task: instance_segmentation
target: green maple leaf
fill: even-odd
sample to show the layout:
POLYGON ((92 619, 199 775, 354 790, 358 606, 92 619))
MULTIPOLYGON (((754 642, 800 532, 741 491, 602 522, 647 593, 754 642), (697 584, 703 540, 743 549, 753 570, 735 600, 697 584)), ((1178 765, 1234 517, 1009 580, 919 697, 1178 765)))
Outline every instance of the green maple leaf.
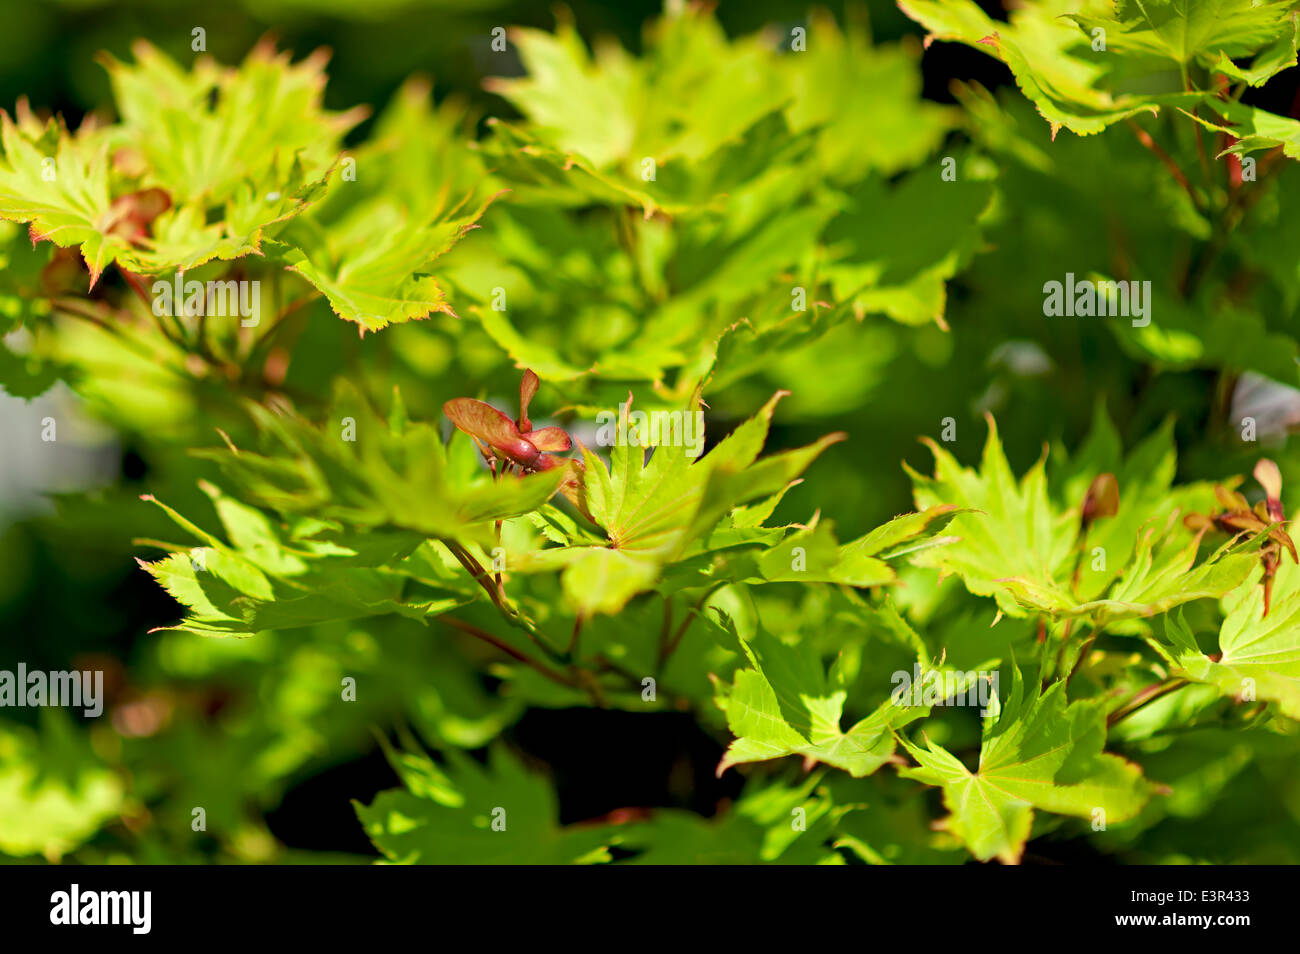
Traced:
POLYGON ((972 594, 996 597, 1001 611, 1017 617, 1043 612, 1063 617, 1085 617, 1096 627, 1131 618, 1151 616, 1196 599, 1221 597, 1242 583, 1255 564, 1261 539, 1234 539, 1198 563, 1200 538, 1183 529, 1181 515, 1196 502, 1208 503, 1206 488, 1194 485, 1165 494, 1172 471, 1172 451, 1165 438, 1140 449, 1126 475, 1132 479, 1120 488, 1120 499, 1132 488, 1134 501, 1121 513, 1094 521, 1101 532, 1094 538, 1080 535, 1079 508, 1060 506, 1049 498, 1043 458, 1017 483, 1003 452, 992 417, 979 471, 961 467, 945 449, 927 440, 935 459, 935 476, 929 479, 910 469, 918 508, 946 504, 971 510, 955 517, 948 531, 960 540, 918 554, 914 562, 959 574, 972 594), (1094 541, 1104 545, 1099 549, 1111 570, 1084 574, 1083 567, 1097 558, 1094 541), (1141 462, 1157 460, 1163 444, 1165 477, 1154 476, 1141 462))
POLYGON ((894 730, 928 714, 928 707, 895 705, 889 700, 846 730, 841 727, 850 678, 845 669, 853 664, 841 655, 826 672, 815 652, 786 644, 760 628, 751 639, 742 638, 729 618, 722 621, 738 641, 752 668, 738 670, 730 687, 714 681, 718 692, 716 702, 726 715, 728 726, 735 736, 717 768, 718 774, 735 765, 797 755, 810 762, 823 762, 859 777, 872 773, 891 758, 895 750, 894 730))
POLYGON ((901 775, 943 788, 944 805, 950 813, 945 825, 980 860, 997 858, 1005 863, 1018 863, 1032 829, 1035 810, 1086 818, 1100 810, 1108 824, 1126 821, 1139 813, 1153 790, 1136 765, 1103 751, 1106 735, 1106 716, 1103 700, 1081 700, 1067 704, 1063 682, 1040 692, 1035 679, 1027 690, 1018 668, 1012 667, 1013 687, 1004 704, 985 718, 978 768, 973 772, 949 751, 927 740, 924 748, 901 738, 901 743, 920 765, 899 770, 901 775))
POLYGON ((1259 87, 1283 70, 1293 67, 1297 64, 1297 46, 1300 41, 1300 17, 1290 13, 1291 28, 1285 30, 1277 40, 1260 50, 1253 58, 1250 67, 1237 66, 1227 53, 1221 53, 1213 71, 1234 81, 1247 83, 1252 86, 1259 87))
POLYGON ((228 260, 260 252, 263 238, 324 194, 328 169, 337 157, 343 134, 360 119, 361 113, 331 114, 321 107, 324 59, 317 55, 294 65, 264 44, 257 47, 238 69, 221 68, 205 57, 188 73, 147 43, 137 43, 134 65, 105 58, 121 119, 111 126, 86 125, 73 136, 53 120, 42 129, 31 117, 0 118, 4 156, 0 163, 0 218, 29 223, 32 236, 66 247, 79 245, 94 287, 104 269, 115 262, 132 271, 147 273, 190 269, 215 258, 228 260), (131 221, 133 195, 161 195, 161 209, 152 209, 143 221, 131 221))
POLYGON ((1051 126, 1054 135, 1062 126, 1081 136, 1096 133, 1113 124, 1143 112, 1157 113, 1163 105, 1189 106, 1205 98, 1203 93, 1121 93, 1105 88, 1110 63, 1090 50, 1088 37, 1063 17, 1077 12, 1077 5, 1069 0, 1039 0, 1012 11, 1007 24, 992 20, 971 0, 901 0, 900 9, 927 29, 931 38, 961 42, 1001 60, 1011 69, 1019 88, 1051 126))
POLYGON ((336 114, 323 109, 326 55, 323 50, 295 64, 265 41, 254 48, 238 68, 221 67, 207 57, 200 57, 189 72, 144 41, 134 45, 135 64, 104 57, 122 122, 111 130, 115 147, 142 167, 141 188, 160 187, 167 192, 172 205, 155 220, 145 262, 149 271, 185 270, 215 258, 227 260, 261 252, 262 237, 296 216, 324 194, 327 174, 339 155, 343 135, 366 115, 364 108, 336 114), (220 219, 208 224, 213 209, 220 209, 220 219))
POLYGON ((1089 32, 1099 27, 1105 29, 1107 52, 1134 53, 1172 60, 1183 68, 1196 61, 1210 67, 1228 58, 1249 56, 1273 44, 1293 38, 1295 25, 1291 15, 1297 6, 1296 0, 1116 0, 1113 16, 1073 15, 1069 17, 1089 32))
POLYGON ((994 197, 992 183, 961 178, 936 189, 937 168, 912 173, 892 188, 876 177, 863 181, 845 196, 843 210, 827 227, 823 236, 829 260, 824 270, 837 300, 851 302, 856 313, 881 313, 906 324, 942 322, 946 307, 946 282, 972 259, 980 240, 980 222, 994 197))
MULTIPOLYGON (((629 205, 640 206, 647 220, 658 210, 674 215, 689 211, 689 207, 656 194, 636 184, 637 179, 620 175, 617 171, 603 170, 582 155, 559 148, 545 140, 539 131, 493 117, 487 122, 494 134, 484 145, 484 154, 490 158, 504 180, 527 202, 578 207, 596 203, 618 206, 629 205)), ((526 359, 530 365, 535 363, 533 359, 526 359)))
POLYGON ((427 272, 431 264, 473 228, 488 204, 453 219, 414 220, 396 201, 386 200, 360 207, 328 230, 321 245, 304 251, 292 248, 283 255, 289 267, 323 292, 338 315, 359 325, 363 332, 377 330, 393 323, 425 318, 436 312, 456 316, 441 283, 427 272))
POLYGON ((1015 579, 1004 581, 1007 588, 1023 605, 1066 617, 1088 617, 1098 629, 1118 620, 1155 615, 1195 600, 1221 597, 1240 586, 1258 563, 1258 548, 1262 540, 1235 540, 1225 544, 1198 564, 1199 537, 1184 541, 1169 537, 1172 527, 1147 526, 1141 536, 1132 562, 1104 599, 1081 601, 1065 587, 1054 582, 1045 585, 1035 580, 1015 579))
MULTIPOLYGON (((721 549, 757 543, 767 545, 762 550, 744 550, 741 557, 727 557, 717 574, 749 583, 778 582, 836 583, 860 588, 895 583, 899 577, 892 562, 934 546, 941 546, 956 538, 937 536, 956 514, 955 507, 939 506, 920 513, 903 514, 855 540, 839 544, 832 522, 817 520, 801 528, 770 528, 761 526, 762 520, 725 521, 708 538, 705 549, 721 549)), ((781 495, 774 495, 768 506, 774 508, 781 495)))
POLYGON ((1068 508, 1083 501, 1095 476, 1105 473, 1114 475, 1119 492, 1119 505, 1113 516, 1095 521, 1088 529, 1086 542, 1090 557, 1099 546, 1106 556, 1104 567, 1087 557, 1077 568, 1077 580, 1071 589, 1081 601, 1100 598, 1129 566, 1139 542, 1149 537, 1152 524, 1166 520, 1176 510, 1183 514, 1208 511, 1216 505, 1212 483, 1203 482, 1174 486, 1178 457, 1173 438, 1173 420, 1167 419, 1158 429, 1125 454, 1119 436, 1103 404, 1096 405, 1092 427, 1083 444, 1071 456, 1061 446, 1053 447, 1052 456, 1057 465, 1054 471, 1049 460, 1050 484, 1056 502, 1068 508))
POLYGON ((490 79, 486 88, 504 97, 529 120, 528 129, 502 128, 504 151, 517 155, 526 182, 574 187, 573 169, 582 178, 576 187, 599 201, 637 202, 650 214, 656 207, 678 214, 735 187, 746 164, 718 162, 716 180, 706 161, 730 149, 761 119, 779 110, 788 96, 772 74, 773 55, 758 36, 730 41, 710 11, 686 7, 668 13, 648 30, 645 54, 638 60, 614 43, 599 44, 593 59, 573 25, 562 20, 554 34, 522 28, 511 33, 528 75, 517 79, 490 79), (655 162, 654 178, 646 175, 646 160, 655 162))
POLYGON ((528 771, 521 761, 499 746, 492 749, 486 766, 454 750, 445 751, 446 771, 409 744, 407 752, 387 754, 406 787, 382 792, 368 805, 352 802, 366 834, 390 862, 408 864, 556 864, 597 863, 609 861, 608 847, 620 840, 620 829, 605 825, 561 826, 558 822, 558 804, 553 789, 545 779, 528 771))
POLYGON ((410 531, 425 536, 485 542, 492 521, 524 515, 542 506, 554 495, 566 473, 563 467, 525 477, 493 480, 483 468, 475 469, 472 443, 461 435, 445 446, 432 423, 408 421, 397 403, 395 418, 385 423, 353 387, 340 381, 328 424, 317 425, 286 409, 272 411, 254 403, 247 406, 259 428, 263 452, 233 447, 193 452, 197 456, 216 461, 246 500, 280 513, 310 516, 361 531, 379 529, 410 531))
MULTIPOLYGON (((772 354, 793 352, 801 346, 813 343, 853 314, 854 301, 849 300, 833 306, 820 302, 811 302, 808 311, 783 313, 776 321, 759 324, 749 318, 743 318, 724 329, 711 344, 703 357, 702 378, 708 380, 713 388, 722 389, 729 383, 769 367, 772 354)), ((782 301, 783 308, 788 308, 788 301, 782 301)))
POLYGON ((933 441, 925 440, 935 459, 934 478, 925 477, 905 466, 912 479, 916 504, 921 509, 944 504, 970 510, 957 516, 948 527, 950 534, 961 540, 918 556, 917 563, 942 567, 961 576, 968 589, 976 595, 997 597, 999 608, 1011 615, 1025 614, 1002 582, 1009 578, 1054 580, 1066 570, 1078 528, 1068 514, 1052 505, 1047 492, 1044 459, 1040 459, 1017 483, 1003 452, 993 417, 988 417, 989 430, 978 472, 961 466, 949 452, 933 441))
POLYGON ((109 141, 102 131, 86 125, 74 137, 60 127, 56 146, 52 149, 35 139, 11 120, 6 112, 0 111, 0 145, 4 148, 0 163, 0 219, 28 223, 33 240, 49 240, 61 247, 79 246, 94 285, 105 268, 120 258, 139 266, 130 240, 114 231, 115 218, 111 210, 109 141))
MULTIPOLYGON (((785 392, 777 393, 754 418, 742 424, 698 461, 689 456, 684 439, 656 447, 647 462, 646 448, 627 441, 614 443, 610 466, 585 447, 584 501, 592 520, 604 531, 605 545, 558 548, 536 552, 514 567, 525 572, 564 566, 563 590, 573 608, 584 615, 618 612, 634 594, 651 589, 667 565, 704 551, 700 544, 734 508, 751 501, 778 493, 807 468, 826 447, 843 437, 834 433, 806 447, 758 459, 776 405, 785 392)), ((620 428, 629 434, 630 405, 620 407, 620 428)), ((696 402, 682 414, 693 414, 696 402)))
POLYGON ((1294 159, 1300 159, 1300 122, 1240 103, 1211 100, 1207 105, 1222 118, 1221 123, 1207 120, 1194 113, 1187 114, 1202 125, 1215 131, 1225 133, 1237 140, 1220 154, 1246 155, 1257 150, 1282 147, 1285 155, 1294 159))
POLYGON ((168 544, 169 556, 142 566, 191 612, 176 628, 208 635, 248 636, 262 631, 385 614, 423 620, 470 602, 479 595, 475 584, 430 537, 447 545, 490 546, 493 522, 533 513, 554 495, 567 472, 564 466, 526 477, 492 478, 479 462, 470 439, 460 434, 446 447, 433 426, 409 421, 398 399, 385 423, 351 387, 340 386, 330 425, 317 426, 282 408, 277 413, 250 403, 249 410, 260 428, 264 453, 233 447, 194 453, 217 463, 242 498, 283 518, 278 526, 260 511, 204 484, 226 528, 229 543, 164 505, 173 520, 205 545, 196 551, 168 544))
POLYGON ((323 292, 336 314, 361 326, 362 333, 439 313, 455 316, 444 282, 431 273, 432 266, 473 228, 496 196, 477 195, 485 176, 480 158, 468 147, 463 130, 468 114, 454 101, 433 109, 428 84, 417 80, 406 83, 378 121, 373 139, 351 156, 357 174, 347 180, 341 167, 331 173, 331 193, 283 234, 280 254, 289 267, 323 292))
MULTIPOLYGON (((1264 616, 1264 591, 1260 581, 1262 569, 1252 574, 1250 585, 1224 599, 1228 611, 1218 634, 1218 652, 1213 658, 1202 653, 1189 625, 1181 617, 1167 618, 1165 633, 1175 650, 1170 658, 1176 669, 1174 674, 1213 686, 1223 695, 1244 702, 1257 700, 1273 702, 1291 719, 1300 720, 1300 571, 1288 557, 1283 557, 1274 577, 1269 612, 1264 616)), ((1300 529, 1293 524, 1292 533, 1300 529)))
POLYGON ((453 575, 431 580, 421 569, 427 562, 405 569, 405 562, 425 540, 417 534, 392 532, 353 537, 330 532, 329 526, 316 522, 300 523, 291 533, 277 528, 264 514, 227 496, 208 483, 202 486, 213 502, 231 543, 205 531, 162 503, 157 504, 202 545, 139 564, 190 612, 180 624, 159 629, 175 629, 207 636, 251 636, 261 632, 392 613, 417 620, 435 616, 473 600, 473 592, 453 575))
POLYGON ((321 175, 336 161, 342 136, 365 115, 365 109, 336 114, 323 108, 327 55, 323 50, 295 64, 266 41, 257 45, 239 67, 221 67, 208 57, 200 57, 189 72, 143 40, 132 47, 135 63, 127 64, 104 56, 122 125, 114 130, 116 145, 138 151, 145 164, 144 185, 165 187, 177 206, 200 200, 209 206, 222 205, 237 198, 247 180, 258 181, 267 169, 285 177, 295 159, 303 160, 311 174, 321 175))
POLYGON ((792 99, 784 111, 793 133, 817 129, 815 152, 818 163, 836 182, 855 183, 874 170, 888 176, 920 163, 937 148, 956 117, 948 109, 921 98, 920 47, 910 36, 897 46, 873 46, 862 24, 852 24, 841 30, 831 15, 822 9, 809 13, 807 31, 812 40, 797 56, 782 57, 777 63, 792 99), (855 133, 863 127, 873 129, 874 135, 865 139, 855 133))

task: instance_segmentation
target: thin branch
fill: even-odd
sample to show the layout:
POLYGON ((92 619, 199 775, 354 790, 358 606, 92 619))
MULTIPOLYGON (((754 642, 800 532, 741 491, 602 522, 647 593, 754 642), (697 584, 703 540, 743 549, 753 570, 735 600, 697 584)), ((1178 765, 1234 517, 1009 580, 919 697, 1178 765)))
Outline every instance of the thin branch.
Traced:
POLYGON ((724 580, 716 583, 706 591, 689 611, 670 641, 661 651, 657 669, 661 671, 667 660, 677 649, 695 617, 700 613, 707 600, 718 590, 727 585, 731 581, 724 580))
POLYGON ((1081 667, 1097 638, 1098 633, 1094 631, 1089 635, 1081 649, 1074 665, 1066 678, 1066 682, 1067 686, 1081 667))
POLYGON ((1257 179, 1254 188, 1246 189, 1239 187, 1231 194, 1228 205, 1222 215, 1211 239, 1199 247, 1193 261, 1189 267, 1182 291, 1185 299, 1190 298, 1198 287, 1201 280, 1225 248, 1231 235, 1240 224, 1247 212, 1263 196, 1262 177, 1283 153, 1282 147, 1278 147, 1262 159, 1257 165, 1257 179))
POLYGON ((1198 155, 1198 159, 1207 188, 1213 186, 1213 178, 1201 128, 1200 123, 1195 121, 1198 114, 1196 107, 1192 107, 1193 123, 1198 155))
MULTIPOLYGON (((505 593, 501 570, 494 568, 494 582, 497 589, 504 599, 505 593)), ((503 521, 499 519, 495 521, 495 537, 498 549, 501 548, 503 521)))
POLYGON ((1110 714, 1107 720, 1108 728, 1137 711, 1149 703, 1189 684, 1185 679, 1170 679, 1163 682, 1151 684, 1135 694, 1129 701, 1110 714))
POLYGON ((119 261, 118 268, 128 284, 144 304, 152 311, 153 301, 150 295, 146 290, 143 277, 123 267, 119 261))
POLYGON ((1053 669, 1053 675, 1058 676, 1064 662, 1066 651, 1071 633, 1073 628, 1074 618, 1066 619, 1060 638, 1060 644, 1057 649, 1055 663, 1053 669))
POLYGON ((445 615, 438 618, 452 627, 482 640, 530 667, 552 681, 570 688, 578 688, 577 681, 556 671, 516 649, 497 637, 471 624, 457 618, 445 615))
POLYGON ((125 268, 118 262, 118 268, 129 286, 145 306, 146 310, 154 320, 160 332, 170 341, 185 351, 189 351, 185 329, 178 316, 174 312, 176 308, 180 306, 180 302, 173 302, 173 312, 171 316, 175 326, 177 334, 173 335, 166 327, 161 318, 154 310, 154 301, 146 290, 144 279, 139 275, 125 268))
MULTIPOLYGON (((634 692, 644 691, 643 677, 639 676, 620 664, 611 659, 606 654, 597 654, 594 658, 605 670, 614 673, 626 681, 634 692)), ((656 692, 662 692, 665 697, 672 701, 678 710, 694 710, 694 705, 689 698, 664 686, 662 682, 656 679, 656 692)))
POLYGON ((1155 142, 1151 135, 1133 120, 1129 118, 1124 121, 1141 144, 1156 155, 1187 194, 1198 211, 1204 211, 1200 201, 1186 176, 1173 158, 1155 142))
POLYGON ((504 613, 508 615, 514 615, 503 603, 500 591, 477 560, 467 550, 457 543, 448 539, 442 539, 443 543, 488 595, 496 606, 504 613))
MULTIPOLYGON (((126 334, 117 326, 109 322, 101 312, 93 307, 89 301, 71 298, 57 298, 51 300, 52 307, 57 311, 72 317, 87 321, 109 334, 140 356, 180 377, 188 380, 191 376, 168 363, 159 361, 159 355, 145 345, 126 334)), ((109 308, 109 313, 123 318, 124 324, 134 319, 125 313, 109 308)))
POLYGON ((507 604, 502 593, 482 566, 464 547, 450 539, 440 538, 441 541, 484 590, 507 622, 524 631, 535 644, 546 653, 551 660, 558 663, 567 663, 568 659, 562 654, 555 650, 530 621, 519 612, 507 604))
POLYGON ((667 653, 667 649, 672 632, 673 608, 672 595, 665 595, 662 622, 658 643, 657 657, 661 664, 667 653))
POLYGON ((566 653, 570 659, 576 658, 579 645, 581 631, 584 621, 584 617, 579 613, 575 618, 573 629, 566 653))
POLYGON ((269 349, 273 337, 280 331, 286 320, 302 308, 316 301, 322 296, 317 290, 296 299, 278 313, 267 330, 253 345, 249 352, 248 363, 255 364, 261 350, 269 349))
POLYGON ((578 683, 591 697, 596 706, 602 709, 607 708, 607 701, 596 677, 590 670, 573 666, 571 671, 578 683))

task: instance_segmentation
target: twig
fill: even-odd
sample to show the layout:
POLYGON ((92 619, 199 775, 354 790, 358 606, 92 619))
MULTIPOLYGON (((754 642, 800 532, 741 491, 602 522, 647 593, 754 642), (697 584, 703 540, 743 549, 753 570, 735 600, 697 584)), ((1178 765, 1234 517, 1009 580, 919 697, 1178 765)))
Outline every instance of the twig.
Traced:
POLYGON ((1065 658, 1066 648, 1073 628, 1074 618, 1066 619, 1060 638, 1060 644, 1057 650, 1053 674, 1054 676, 1058 676, 1065 658))
MULTIPOLYGON (((643 691, 645 687, 643 683, 643 678, 611 659, 606 654, 598 654, 593 658, 606 670, 612 672, 625 680, 634 691, 643 691)), ((655 680, 656 692, 662 692, 664 696, 673 701, 678 709, 694 709, 694 705, 689 698, 664 686, 661 681, 655 680)))
MULTIPOLYGON (((57 298, 50 301, 54 309, 75 318, 87 321, 111 335, 142 357, 164 368, 177 376, 188 379, 189 375, 165 362, 159 363, 159 356, 149 348, 123 332, 120 328, 109 322, 86 301, 68 298, 57 298)), ((128 314, 109 308, 111 314, 123 316, 124 322, 134 320, 128 314)))
POLYGON ((1195 135, 1198 155, 1198 159, 1207 188, 1213 186, 1213 178, 1204 143, 1204 139, 1200 123, 1195 121, 1198 116, 1197 110, 1194 106, 1192 110, 1193 120, 1193 127, 1195 135))
POLYGON ((689 611, 670 641, 662 649, 658 660, 657 669, 661 672, 668 658, 675 652, 694 618, 699 614, 707 600, 719 589, 728 585, 729 581, 724 580, 716 583, 706 591, 689 611))
POLYGON ((573 629, 566 653, 567 656, 571 659, 575 658, 578 650, 581 632, 584 621, 584 617, 579 613, 575 618, 573 629))
POLYGON ((271 340, 280 330, 288 318, 307 305, 313 303, 321 297, 321 292, 314 291, 300 297, 278 312, 271 325, 263 335, 259 337, 250 350, 247 361, 250 365, 255 364, 260 352, 265 349, 269 349, 271 340))
POLYGON ((552 661, 559 663, 567 663, 568 659, 549 645, 549 641, 544 639, 534 625, 519 612, 507 604, 500 589, 494 585, 486 570, 479 563, 464 547, 450 539, 440 538, 441 541, 484 590, 508 623, 524 631, 534 643, 550 657, 552 661))
MULTIPOLYGON (((494 582, 497 589, 504 599, 505 591, 501 571, 494 566, 494 582)), ((498 549, 501 548, 503 521, 499 519, 495 521, 495 536, 498 549)))
POLYGON ((477 560, 470 553, 457 543, 448 539, 443 539, 442 542, 461 564, 480 585, 500 610, 508 615, 514 614, 504 605, 500 591, 477 560))
POLYGON ((657 658, 660 662, 665 658, 672 631, 673 609, 672 595, 665 595, 662 622, 658 643, 657 658))
POLYGON ((1188 684, 1186 680, 1180 679, 1171 679, 1163 682, 1151 684, 1135 694, 1129 701, 1117 709, 1108 716, 1107 723, 1108 728, 1137 711, 1151 702, 1188 684))
POLYGON ((1186 176, 1173 158, 1155 142, 1151 135, 1130 118, 1124 121, 1141 144, 1155 154, 1165 166, 1178 183, 1186 192, 1198 211, 1204 211, 1200 202, 1186 176))
POLYGON ((454 628, 487 642, 508 655, 529 666, 547 678, 559 684, 572 688, 579 688, 576 681, 532 658, 489 633, 458 618, 444 615, 438 618, 454 628))
POLYGON ((1067 686, 1077 672, 1081 667, 1097 638, 1098 634, 1094 631, 1089 636, 1081 649, 1074 665, 1066 678, 1066 682, 1067 686))
POLYGON ((587 691, 598 708, 607 708, 607 702, 598 681, 593 673, 586 669, 573 666, 571 670, 575 678, 582 688, 587 691))

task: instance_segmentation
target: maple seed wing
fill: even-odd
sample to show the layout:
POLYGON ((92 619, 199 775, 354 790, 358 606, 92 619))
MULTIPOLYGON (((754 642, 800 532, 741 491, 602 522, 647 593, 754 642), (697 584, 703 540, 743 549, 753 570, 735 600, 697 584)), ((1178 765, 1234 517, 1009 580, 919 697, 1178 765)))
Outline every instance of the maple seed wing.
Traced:
POLYGON ((521 464, 531 464, 537 457, 537 448, 529 441, 521 437, 514 423, 505 414, 484 402, 467 398, 458 398, 444 403, 444 412, 457 428, 488 445, 496 451, 521 464))
POLYGON ((532 443, 539 451, 548 452, 563 452, 571 449, 572 443, 568 433, 561 428, 554 426, 548 426, 522 435, 522 437, 532 443))
POLYGON ((1274 461, 1263 457, 1257 463, 1253 473, 1257 481, 1265 491, 1268 498, 1272 500, 1280 499, 1282 484, 1282 480, 1279 469, 1274 461))
POLYGON ((520 397, 518 426, 521 431, 530 431, 532 427, 528 414, 529 405, 539 386, 539 378, 531 369, 526 369, 520 381, 520 397))

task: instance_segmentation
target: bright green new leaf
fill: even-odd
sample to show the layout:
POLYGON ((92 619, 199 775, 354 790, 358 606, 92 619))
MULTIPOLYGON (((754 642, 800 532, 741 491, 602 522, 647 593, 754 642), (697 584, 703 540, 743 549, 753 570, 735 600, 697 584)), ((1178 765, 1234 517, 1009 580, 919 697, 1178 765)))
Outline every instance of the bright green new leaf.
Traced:
POLYGON ((972 772, 951 752, 928 741, 924 748, 901 738, 902 744, 920 765, 900 770, 902 775, 942 787, 944 804, 950 813, 946 826, 981 860, 997 858, 1005 863, 1018 863, 1032 828, 1035 810, 1086 818, 1103 818, 1108 825, 1123 822, 1138 814, 1153 790, 1136 765, 1103 751, 1106 735, 1105 709, 1102 700, 1081 700, 1067 704, 1064 684, 1059 682, 1042 692, 1034 679, 1027 688, 1018 668, 1012 667, 1013 687, 999 711, 985 718, 978 767, 972 772))
POLYGON ((1172 91, 1141 94, 1111 90, 1106 82, 1116 54, 1093 51, 1089 37, 1064 17, 1078 13, 1078 5, 1070 0, 1036 0, 1011 12, 1008 24, 992 20, 973 0, 902 0, 899 7, 928 31, 932 39, 959 41, 1002 60, 1011 70, 1020 89, 1052 127, 1053 136, 1062 126, 1079 135, 1087 135, 1144 112, 1157 113, 1163 105, 1190 105, 1202 99, 1204 94, 1172 91))
POLYGON ((205 532, 167 506, 160 504, 176 523, 205 544, 141 566, 191 612, 175 629, 210 636, 250 636, 266 630, 293 628, 317 623, 393 613, 417 620, 434 616, 471 601, 473 592, 456 578, 414 581, 424 576, 416 566, 405 570, 402 562, 424 542, 414 533, 369 534, 361 538, 331 534, 325 526, 305 525, 301 533, 290 536, 276 529, 266 516, 205 484, 231 542, 205 532))
POLYGON ((1066 570, 1078 527, 1070 514, 1054 507, 1049 498, 1042 458, 1017 483, 1003 452, 994 420, 988 417, 989 430, 979 471, 963 468, 949 452, 934 441, 925 440, 935 459, 935 476, 929 479, 906 467, 913 480, 915 502, 920 510, 946 504, 966 509, 949 524, 947 531, 959 541, 917 555, 915 562, 958 573, 973 594, 996 597, 1000 608, 1011 616, 1026 614, 1005 585, 1006 579, 1054 580, 1066 570))
POLYGON ((128 238, 117 230, 110 189, 110 143, 102 131, 86 125, 73 136, 59 125, 57 146, 51 151, 12 121, 7 114, 0 112, 0 219, 28 223, 34 241, 48 239, 61 247, 79 246, 94 286, 104 269, 119 259, 125 259, 131 267, 141 265, 128 238))
POLYGON ((1297 7, 1295 0, 1116 0, 1113 16, 1074 15, 1069 17, 1090 33, 1099 28, 1105 31, 1106 53, 1137 54, 1168 59, 1184 68, 1196 61, 1210 67, 1225 58, 1247 57, 1280 41, 1286 41, 1294 36, 1292 13, 1297 7))
POLYGON ((440 313, 455 315, 444 282, 430 273, 433 265, 477 224, 493 197, 475 195, 485 176, 481 161, 467 146, 461 129, 468 117, 455 102, 432 108, 428 84, 413 81, 401 89, 379 121, 373 139, 331 172, 331 194, 311 210, 311 214, 282 237, 289 247, 280 250, 288 266, 324 293, 336 314, 361 326, 362 333, 440 313))
POLYGON ((844 730, 842 723, 850 678, 845 668, 853 664, 841 657, 825 672, 817 655, 806 647, 790 646, 760 628, 751 639, 741 638, 728 619, 727 623, 753 668, 737 670, 733 686, 716 683, 718 705, 726 714, 728 726, 736 737, 718 765, 718 774, 735 765, 801 754, 808 762, 823 762, 859 777, 872 773, 892 757, 895 750, 894 730, 928 714, 928 707, 896 705, 888 700, 866 717, 844 730))
MULTIPOLYGON (((699 459, 691 457, 682 434, 655 447, 647 459, 645 444, 635 445, 637 427, 628 405, 623 405, 609 465, 585 447, 584 502, 591 517, 605 534, 605 545, 556 548, 537 552, 514 564, 516 569, 528 572, 564 566, 563 587, 570 606, 581 615, 618 612, 634 594, 653 588, 664 569, 681 560, 709 553, 711 534, 731 511, 747 502, 778 493, 803 472, 822 451, 841 437, 833 434, 807 447, 758 459, 781 394, 777 394, 755 415, 699 459), (629 440, 617 439, 618 432, 632 436, 629 440)), ((672 412, 681 423, 690 419, 698 404, 682 412, 672 412)), ((696 586, 712 582, 707 576, 699 576, 696 586)), ((649 433, 638 438, 648 442, 649 433)))
MULTIPOLYGON (((958 574, 972 593, 995 596, 1002 611, 1014 617, 1043 612, 1062 617, 1084 617, 1097 629, 1120 620, 1151 616, 1196 599, 1221 597, 1242 583, 1256 562, 1260 540, 1232 540, 1197 563, 1201 539, 1183 528, 1182 518, 1194 505, 1212 503, 1206 488, 1194 485, 1151 495, 1172 477, 1172 450, 1164 438, 1139 449, 1120 471, 1127 481, 1119 486, 1120 511, 1099 518, 1083 532, 1080 517, 1081 500, 1069 507, 1054 503, 1048 495, 1043 458, 1017 483, 1013 477, 991 418, 979 472, 961 467, 949 453, 933 441, 926 441, 935 458, 935 477, 927 478, 910 469, 918 507, 951 504, 973 511, 956 516, 949 528, 958 541, 918 554, 913 562, 958 574), (1163 456, 1165 475, 1145 467, 1163 456), (1134 491, 1127 507, 1122 503, 1130 490, 1134 491)), ((1084 454, 1112 465, 1117 455, 1089 449, 1084 454)))
POLYGON ((1274 578, 1268 615, 1264 615, 1264 591, 1260 581, 1262 570, 1251 574, 1250 585, 1223 600, 1229 609, 1218 634, 1218 652, 1210 657, 1202 653, 1189 625, 1182 617, 1166 619, 1165 636, 1176 647, 1172 659, 1182 676, 1213 686, 1223 695, 1244 703, 1259 701, 1274 702, 1289 717, 1300 721, 1300 571, 1288 556, 1283 556, 1274 578))
POLYGON ((1222 118, 1220 122, 1213 122, 1193 113, 1187 114, 1207 128, 1230 135, 1238 140, 1224 150, 1224 154, 1245 155, 1263 149, 1282 147, 1285 155, 1294 159, 1300 159, 1300 121, 1239 103, 1211 100, 1207 105, 1222 118))
POLYGON ((1214 67, 1214 71, 1234 81, 1247 83, 1252 86, 1259 87, 1283 70, 1293 67, 1297 64, 1297 45, 1300 41, 1300 17, 1291 13, 1291 29, 1284 30, 1282 36, 1268 46, 1259 51, 1248 67, 1237 66, 1227 53, 1221 53, 1219 60, 1214 67))

